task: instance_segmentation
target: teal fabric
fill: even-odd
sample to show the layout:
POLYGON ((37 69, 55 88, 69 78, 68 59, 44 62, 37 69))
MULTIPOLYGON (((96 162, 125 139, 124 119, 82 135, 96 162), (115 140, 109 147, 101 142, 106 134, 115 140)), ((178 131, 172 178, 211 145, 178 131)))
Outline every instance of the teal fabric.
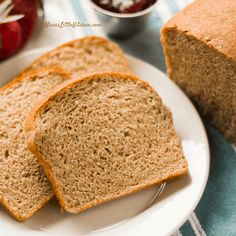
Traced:
MULTIPOLYGON (((206 189, 202 198, 195 211, 197 217, 200 224, 201 230, 195 230, 190 220, 185 223, 175 235, 184 235, 188 236, 197 235, 222 236, 236 236, 236 154, 232 147, 216 129, 203 118, 209 139, 211 154, 211 165, 210 174, 206 189)), ((160 28, 163 24, 163 20, 156 10, 151 17, 148 26, 144 31, 132 38, 121 40, 111 39, 118 43, 124 50, 126 52, 152 64, 163 71, 166 71, 163 53, 159 38, 160 38, 160 28)), ((78 17, 81 21, 85 21, 89 19, 89 15, 86 15, 82 10, 79 5, 82 4, 82 0, 71 0, 78 17)), ((181 1, 185 3, 190 1, 182 0, 166 0, 167 7, 173 16, 179 10, 177 1, 181 1)), ((92 34, 91 29, 90 32, 86 32, 86 34, 92 34)))
POLYGON ((208 134, 211 152, 211 164, 209 180, 208 181, 205 192, 196 210, 197 215, 199 220, 207 235, 214 236, 219 236, 223 235, 234 236, 236 235, 236 154, 232 147, 223 137, 219 132, 208 123, 204 123, 208 134))
POLYGON ((181 228, 180 232, 184 235, 189 236, 195 236, 195 234, 190 223, 189 222, 188 220, 181 228))

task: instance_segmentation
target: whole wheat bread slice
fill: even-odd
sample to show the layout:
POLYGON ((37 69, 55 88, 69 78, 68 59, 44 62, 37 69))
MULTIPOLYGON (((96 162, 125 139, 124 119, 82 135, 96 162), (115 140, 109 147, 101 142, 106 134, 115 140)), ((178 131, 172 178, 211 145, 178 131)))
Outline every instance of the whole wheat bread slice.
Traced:
POLYGON ((86 74, 108 71, 121 72, 131 72, 128 66, 128 62, 119 46, 112 42, 100 37, 92 36, 86 37, 69 42, 43 55, 31 64, 26 70, 29 70, 42 67, 43 66, 54 66, 62 68, 67 71, 70 72, 72 77, 77 78, 86 74))
POLYGON ((46 68, 40 70, 32 71, 19 77, 0 89, 0 202, 9 212, 15 218, 20 221, 26 220, 51 199, 54 195, 51 185, 42 168, 37 160, 28 149, 25 140, 25 136, 23 130, 25 118, 36 102, 44 96, 47 92, 67 79, 69 79, 69 75, 62 71, 63 70, 46 68))
POLYGON ((36 156, 41 163, 52 184, 57 197, 63 209, 72 213, 76 213, 96 205, 134 192, 186 174, 187 170, 187 163, 182 151, 180 142, 174 130, 171 113, 154 90, 146 83, 128 74, 112 73, 100 73, 76 80, 69 81, 58 87, 39 104, 35 108, 30 114, 26 122, 26 129, 28 140, 28 147, 36 156))

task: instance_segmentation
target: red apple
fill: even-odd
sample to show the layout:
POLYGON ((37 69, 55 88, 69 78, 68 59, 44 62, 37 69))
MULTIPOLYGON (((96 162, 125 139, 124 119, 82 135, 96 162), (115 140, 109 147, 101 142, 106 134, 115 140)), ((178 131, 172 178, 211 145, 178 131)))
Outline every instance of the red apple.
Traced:
POLYGON ((14 15, 21 14, 22 14, 25 16, 17 22, 21 23, 20 24, 22 28, 22 44, 21 46, 25 44, 28 40, 32 33, 35 27, 37 19, 37 12, 38 4, 37 0, 12 0, 13 5, 14 7, 10 13, 14 15))
POLYGON ((20 24, 17 22, 10 22, 8 23, 0 24, 0 60, 4 59, 15 53, 19 49, 22 42, 22 32, 20 24))

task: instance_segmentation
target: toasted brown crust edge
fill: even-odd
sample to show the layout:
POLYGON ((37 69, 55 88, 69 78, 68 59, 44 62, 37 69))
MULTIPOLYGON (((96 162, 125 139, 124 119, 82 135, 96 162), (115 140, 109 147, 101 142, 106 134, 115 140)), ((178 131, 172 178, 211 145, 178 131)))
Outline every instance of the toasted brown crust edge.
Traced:
MULTIPOLYGON (((123 193, 108 197, 97 200, 92 201, 76 209, 68 207, 67 206, 63 197, 63 195, 57 180, 53 175, 53 173, 49 163, 48 164, 44 156, 38 148, 36 144, 34 139, 36 131, 36 119, 43 109, 53 98, 76 85, 82 81, 94 79, 100 79, 106 76, 112 77, 117 79, 118 78, 135 81, 140 83, 148 90, 156 93, 150 85, 146 82, 141 80, 136 77, 129 74, 124 73, 105 72, 93 74, 82 78, 67 81, 56 88, 36 106, 29 115, 26 120, 25 131, 28 137, 27 144, 29 149, 36 157, 42 165, 48 177, 52 184, 55 193, 57 197, 62 208, 67 211, 71 213, 78 213, 85 210, 97 205, 103 203, 113 200, 152 186, 158 184, 165 182, 167 180, 171 180, 186 175, 188 172, 188 167, 186 158, 186 166, 180 171, 178 171, 170 176, 165 176, 161 179, 150 182, 137 187, 137 188, 131 190, 125 191, 123 193)), ((171 113, 167 107, 163 104, 167 110, 171 113)), ((185 155, 182 153, 183 157, 185 155)), ((172 122, 173 125, 173 119, 172 122)))
POLYGON ((0 199, 0 204, 6 209, 9 214, 10 215, 14 218, 20 222, 23 222, 27 220, 31 217, 40 209, 45 205, 54 197, 54 193, 53 193, 49 195, 48 194, 47 198, 36 207, 27 215, 22 215, 17 213, 9 206, 8 201, 7 202, 4 198, 0 199))
MULTIPOLYGON (((189 31, 185 31, 179 28, 175 25, 169 25, 168 21, 161 29, 160 32, 160 39, 162 46, 163 51, 166 64, 168 67, 167 69, 172 66, 170 62, 169 63, 169 58, 167 54, 167 49, 166 44, 167 40, 167 34, 171 32, 179 32, 183 34, 184 34, 191 39, 195 40, 195 41, 199 42, 199 44, 207 46, 210 50, 212 50, 216 53, 221 54, 219 55, 225 58, 225 59, 230 61, 231 63, 235 63, 234 59, 228 56, 222 52, 217 48, 213 46, 213 45, 198 38, 194 35, 191 35, 189 31)), ((171 75, 169 72, 168 75, 171 79, 171 75)))
POLYGON ((50 67, 44 67, 36 69, 29 70, 19 75, 14 79, 8 83, 0 87, 0 92, 7 89, 8 88, 25 79, 28 78, 35 76, 41 72, 43 71, 47 72, 46 71, 50 72, 57 73, 66 77, 68 78, 66 79, 70 79, 70 77, 69 73, 62 69, 63 68, 48 66, 50 67))
POLYGON ((31 63, 31 65, 23 70, 19 75, 20 75, 30 70, 32 70, 32 67, 36 64, 41 60, 46 58, 50 58, 50 56, 51 54, 56 52, 65 47, 72 47, 76 44, 79 43, 83 44, 86 41, 91 42, 96 41, 97 43, 104 44, 108 44, 121 58, 127 68, 127 72, 128 70, 131 74, 132 73, 130 69, 129 68, 129 63, 125 55, 118 45, 115 43, 104 38, 97 36, 88 36, 81 38, 70 41, 59 46, 45 53, 41 56, 31 63))
MULTIPOLYGON (((0 88, 0 92, 1 92, 20 82, 25 79, 30 79, 30 78, 35 76, 43 71, 47 71, 50 73, 56 73, 66 77, 69 81, 70 77, 68 73, 67 73, 63 70, 59 68, 49 67, 43 67, 43 68, 32 70, 24 73, 19 76, 18 76, 13 80, 7 84, 0 88)), ((8 202, 3 195, 1 199, 0 197, 0 203, 7 211, 12 217, 21 222, 23 222, 27 220, 32 216, 48 202, 54 197, 54 192, 46 197, 44 201, 43 201, 38 205, 27 215, 22 215, 13 210, 8 203, 8 202)))

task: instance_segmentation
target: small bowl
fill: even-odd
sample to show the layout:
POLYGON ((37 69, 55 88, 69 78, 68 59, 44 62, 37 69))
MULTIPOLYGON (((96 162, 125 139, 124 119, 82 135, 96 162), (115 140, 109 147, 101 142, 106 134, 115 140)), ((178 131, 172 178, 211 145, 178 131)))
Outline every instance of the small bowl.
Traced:
POLYGON ((92 0, 89 0, 89 2, 92 7, 95 11, 100 21, 105 32, 110 36, 120 38, 125 38, 130 37, 136 34, 144 29, 148 21, 150 14, 156 6, 158 4, 159 0, 158 0, 149 7, 141 11, 134 13, 115 13, 104 9, 95 4, 92 0))

